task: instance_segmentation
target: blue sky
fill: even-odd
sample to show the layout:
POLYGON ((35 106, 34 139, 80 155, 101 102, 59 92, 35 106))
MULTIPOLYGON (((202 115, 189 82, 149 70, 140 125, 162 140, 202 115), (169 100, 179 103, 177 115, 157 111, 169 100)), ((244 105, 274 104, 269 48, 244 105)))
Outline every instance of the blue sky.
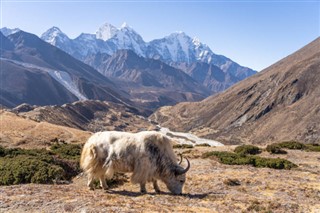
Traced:
POLYGON ((255 69, 259 71, 300 48, 320 36, 320 0, 308 1, 275 1, 271 0, 267 1, 260 0, 252 1, 208 1, 204 0, 196 1, 112 1, 97 0, 89 1, 80 0, 52 1, 1 0, 1 27, 7 27, 11 28, 18 27, 25 31, 40 35, 50 27, 57 26, 71 38, 78 36, 81 32, 94 33, 103 23, 108 22, 118 27, 125 21, 131 26, 147 41, 165 36, 176 31, 183 31, 192 37, 197 36, 201 42, 208 44, 215 53, 225 55, 240 64, 255 69))

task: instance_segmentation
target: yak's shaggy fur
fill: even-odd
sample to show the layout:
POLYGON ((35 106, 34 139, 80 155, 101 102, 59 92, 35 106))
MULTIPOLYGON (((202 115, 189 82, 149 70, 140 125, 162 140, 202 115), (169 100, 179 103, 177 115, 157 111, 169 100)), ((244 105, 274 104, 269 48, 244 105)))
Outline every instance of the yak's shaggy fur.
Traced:
POLYGON ((88 186, 92 189, 92 183, 95 178, 99 179, 102 188, 106 189, 107 185, 105 179, 110 179, 115 172, 133 172, 131 179, 132 183, 139 183, 141 188, 141 192, 146 192, 145 186, 146 182, 153 182, 154 187, 156 192, 161 192, 157 184, 157 179, 162 180, 167 186, 170 191, 175 194, 181 194, 183 185, 185 181, 185 174, 190 167, 188 159, 188 167, 185 169, 178 165, 177 160, 172 148, 172 144, 169 138, 159 132, 149 131, 133 133, 111 131, 109 132, 101 132, 93 134, 84 146, 82 151, 80 163, 81 167, 88 176, 88 186))

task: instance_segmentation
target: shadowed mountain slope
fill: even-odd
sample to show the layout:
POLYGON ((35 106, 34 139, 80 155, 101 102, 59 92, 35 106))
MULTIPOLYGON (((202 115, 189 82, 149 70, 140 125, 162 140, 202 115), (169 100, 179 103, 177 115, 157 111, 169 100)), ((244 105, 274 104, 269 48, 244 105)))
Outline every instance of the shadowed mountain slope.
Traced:
POLYGON ((125 98, 127 94, 117 88, 114 83, 88 65, 73 58, 73 57, 59 49, 45 42, 36 36, 32 34, 20 31, 6 37, 1 34, 1 43, 2 45, 0 58, 2 67, 1 90, 0 100, 2 105, 9 107, 13 107, 24 102, 37 105, 60 104, 71 102, 78 100, 95 99, 112 101, 118 103, 130 102, 125 98))
POLYGON ((156 108, 165 105, 172 105, 182 101, 199 101, 211 94, 209 90, 181 70, 172 67, 158 60, 153 59, 149 59, 139 56, 131 50, 119 50, 111 56, 103 53, 95 54, 88 56, 85 61, 87 63, 95 68, 104 75, 109 78, 115 80, 121 88, 124 88, 134 101, 145 105, 149 108, 156 108))
POLYGON ((150 117, 162 125, 175 130, 194 132, 201 136, 214 139, 226 143, 256 143, 265 144, 269 142, 284 140, 298 140, 306 143, 319 141, 320 135, 320 37, 291 55, 283 59, 259 73, 235 85, 223 93, 210 97, 200 102, 192 103, 181 103, 171 107, 165 107, 161 108, 150 117))

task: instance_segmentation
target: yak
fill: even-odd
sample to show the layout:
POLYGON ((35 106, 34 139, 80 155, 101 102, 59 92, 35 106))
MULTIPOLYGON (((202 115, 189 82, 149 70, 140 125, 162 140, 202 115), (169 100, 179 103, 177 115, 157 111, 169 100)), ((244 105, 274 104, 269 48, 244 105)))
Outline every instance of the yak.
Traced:
POLYGON ((177 159, 174 153, 171 140, 163 134, 155 131, 145 131, 137 133, 133 133, 113 131, 97 132, 91 136, 85 144, 81 154, 80 165, 82 169, 88 177, 88 182, 87 186, 93 190, 93 183, 94 179, 99 179, 102 188, 107 189, 106 179, 111 179, 115 172, 122 173, 132 173, 131 180, 132 184, 140 184, 140 193, 146 193, 146 182, 152 182, 155 191, 160 194, 160 190, 156 180, 162 180, 172 194, 182 194, 182 189, 186 179, 186 174, 190 168, 190 162, 186 157, 187 165, 186 169, 179 165, 182 163, 182 155, 179 163, 177 163, 177 159))

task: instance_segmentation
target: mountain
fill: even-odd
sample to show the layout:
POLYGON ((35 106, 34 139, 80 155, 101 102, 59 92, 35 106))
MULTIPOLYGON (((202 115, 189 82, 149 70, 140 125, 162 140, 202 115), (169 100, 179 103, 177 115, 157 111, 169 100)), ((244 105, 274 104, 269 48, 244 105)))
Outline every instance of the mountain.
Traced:
POLYGON ((241 80, 228 72, 225 72, 217 66, 203 62, 194 62, 190 64, 183 62, 180 63, 170 64, 177 68, 184 71, 187 74, 203 85, 207 88, 214 94, 225 90, 237 82, 241 80))
POLYGON ((91 55, 86 59, 84 61, 95 68, 108 78, 122 81, 122 88, 127 88, 127 91, 133 99, 142 103, 148 103, 155 106, 152 107, 158 107, 166 103, 166 105, 171 104, 175 104, 182 101, 193 101, 200 100, 206 97, 210 94, 210 91, 181 70, 172 67, 158 60, 150 59, 139 56, 134 52, 130 50, 119 50, 111 56, 101 53, 91 55))
POLYGON ((108 23, 106 23, 102 25, 96 32, 96 38, 105 41, 111 38, 115 35, 116 35, 119 30, 114 26, 108 23))
POLYGON ((190 103, 180 103, 175 106, 161 108, 154 113, 150 118, 158 122, 163 126, 180 131, 191 131, 205 137, 231 144, 244 143, 252 143, 263 144, 285 140, 298 140, 305 143, 318 142, 320 138, 320 123, 319 125, 320 114, 320 37, 291 55, 283 59, 259 73, 235 85, 224 92, 206 99, 200 102, 190 103))
POLYGON ((13 50, 14 46, 14 44, 5 36, 0 32, 0 40, 1 44, 0 47, 0 51, 3 52, 9 50, 13 50))
MULTIPOLYGON (((50 29, 41 36, 42 39, 51 44, 56 46, 70 54, 76 58, 83 61, 90 55, 94 54, 103 53, 110 55, 114 54, 117 50, 126 49, 133 50, 137 55, 145 57, 160 60, 170 65, 183 70, 187 73, 196 62, 201 62, 216 66, 228 75, 232 76, 230 82, 227 82, 222 86, 214 88, 224 88, 248 77, 256 73, 256 71, 246 67, 241 66, 227 57, 213 53, 211 49, 206 45, 202 43, 196 38, 192 38, 184 33, 180 32, 173 33, 163 38, 153 40, 149 42, 145 42, 141 36, 131 27, 125 23, 119 28, 117 28, 110 24, 106 23, 99 28, 95 34, 82 34, 74 39, 64 39, 65 36, 55 33, 50 29), (64 40, 64 43, 58 42, 64 40), (187 69, 181 69, 185 67, 187 69)), ((198 72, 204 73, 203 79, 207 74, 204 72, 210 72, 213 70, 207 70, 205 69, 198 72)), ((213 84, 218 79, 213 79, 213 82, 207 84, 213 84)), ((213 92, 217 92, 215 89, 213 92)))
POLYGON ((1 90, 0 104, 11 108, 24 102, 37 105, 60 104, 82 100, 90 99, 107 100, 119 103, 130 103, 125 97, 127 94, 119 90, 114 83, 89 66, 75 59, 63 51, 45 42, 33 34, 27 33, 23 31, 18 32, 10 35, 6 38, 1 34, 1 42, 5 43, 6 48, 1 50, 1 63, 2 67, 1 90))
POLYGON ((6 27, 4 27, 0 29, 0 32, 5 36, 7 36, 15 33, 21 30, 19 28, 15 28, 11 29, 6 27))
POLYGON ((64 51, 68 53, 68 52, 72 52, 73 47, 72 40, 64 33, 57 27, 52 27, 43 34, 41 38, 51 44, 55 46, 63 46, 65 47, 64 51))

